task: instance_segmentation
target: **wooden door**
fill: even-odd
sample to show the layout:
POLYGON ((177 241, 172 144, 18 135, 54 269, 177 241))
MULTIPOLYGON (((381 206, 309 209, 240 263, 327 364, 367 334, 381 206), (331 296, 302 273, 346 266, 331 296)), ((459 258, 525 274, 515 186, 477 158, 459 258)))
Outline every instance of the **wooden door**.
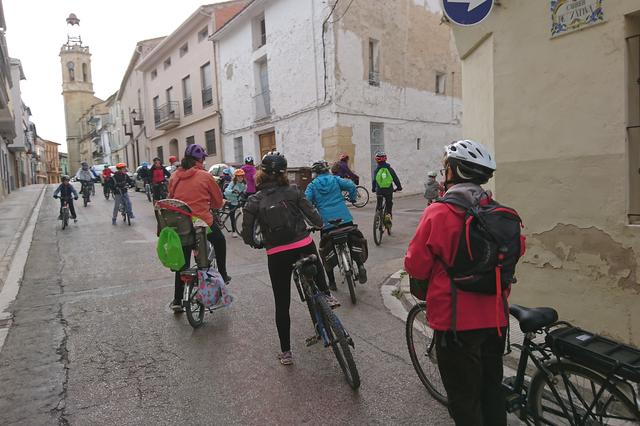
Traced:
POLYGON ((269 152, 276 149, 276 143, 275 132, 270 132, 259 135, 260 148, 260 152, 261 158, 269 152))

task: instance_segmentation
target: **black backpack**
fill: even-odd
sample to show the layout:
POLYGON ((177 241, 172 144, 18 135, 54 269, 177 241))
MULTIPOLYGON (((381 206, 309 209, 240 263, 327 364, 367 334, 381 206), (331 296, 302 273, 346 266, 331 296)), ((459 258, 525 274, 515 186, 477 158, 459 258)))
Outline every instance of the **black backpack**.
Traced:
POLYGON ((287 191, 279 191, 275 189, 269 189, 259 202, 258 219, 263 238, 271 245, 276 246, 283 245, 295 242, 296 238, 306 229, 306 224, 302 212, 296 204, 294 200, 289 199, 290 197, 287 191))
POLYGON ((520 217, 514 209, 502 205, 490 198, 487 202, 473 205, 458 197, 446 195, 437 201, 458 206, 465 210, 464 226, 461 234, 458 248, 453 264, 447 268, 452 283, 458 289, 464 291, 491 295, 500 294, 510 286, 514 278, 516 264, 524 252, 524 239, 521 235, 522 222, 520 217))
MULTIPOLYGON (((503 293, 514 281, 515 267, 519 259, 524 253, 524 239, 521 235, 522 221, 516 210, 502 205, 490 198, 479 204, 471 204, 466 200, 451 194, 447 194, 437 201, 459 206, 466 211, 458 248, 453 265, 447 267, 451 285, 452 309, 451 327, 453 331, 455 340, 457 340, 457 290, 496 296, 496 309, 497 311, 501 301, 506 319, 508 316, 508 303, 503 293)), ((499 326, 496 324, 498 335, 503 336, 499 326)), ((499 315, 496 311, 496 321, 499 315)))

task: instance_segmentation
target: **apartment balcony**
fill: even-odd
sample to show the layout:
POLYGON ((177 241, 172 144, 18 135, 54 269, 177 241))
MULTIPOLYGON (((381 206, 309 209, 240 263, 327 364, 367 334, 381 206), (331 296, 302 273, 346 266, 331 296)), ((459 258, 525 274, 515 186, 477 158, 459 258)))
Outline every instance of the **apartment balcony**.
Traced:
POLYGON ((267 118, 271 116, 270 96, 270 92, 271 91, 267 90, 254 96, 255 112, 255 120, 261 120, 267 118))
POLYGON ((158 130, 167 130, 176 127, 180 125, 180 116, 178 106, 178 102, 168 102, 168 103, 159 107, 154 109, 154 118, 155 128, 158 130))
POLYGON ((183 112, 184 116, 187 116, 193 113, 193 111, 192 98, 191 97, 183 99, 183 112))
POLYGON ((208 88, 204 88, 202 91, 202 98, 203 108, 209 106, 213 104, 213 96, 212 89, 213 88, 209 87, 208 88))

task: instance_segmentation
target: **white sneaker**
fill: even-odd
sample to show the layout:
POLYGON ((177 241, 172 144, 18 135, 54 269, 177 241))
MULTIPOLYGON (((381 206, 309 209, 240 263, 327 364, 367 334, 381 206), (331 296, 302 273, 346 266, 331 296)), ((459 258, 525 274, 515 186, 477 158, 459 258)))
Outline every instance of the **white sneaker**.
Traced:
POLYGON ((237 238, 240 236, 235 232, 232 233, 232 238, 237 238))

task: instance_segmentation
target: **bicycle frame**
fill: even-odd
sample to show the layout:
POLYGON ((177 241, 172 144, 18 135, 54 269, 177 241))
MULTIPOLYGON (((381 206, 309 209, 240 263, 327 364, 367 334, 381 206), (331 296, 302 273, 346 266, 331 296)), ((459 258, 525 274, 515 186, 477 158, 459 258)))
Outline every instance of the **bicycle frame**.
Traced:
POLYGON ((315 326, 318 333, 322 339, 325 348, 330 346, 332 342, 330 341, 326 331, 326 327, 319 309, 317 309, 317 299, 323 296, 315 284, 315 281, 311 278, 304 276, 297 268, 294 272, 294 281, 301 300, 302 302, 306 302, 312 311, 315 318, 315 326))
MULTIPOLYGON (((584 415, 579 415, 576 406, 576 402, 585 402, 580 400, 575 402, 571 397, 563 398, 558 391, 554 379, 554 373, 547 367, 553 363, 559 366, 563 386, 578 395, 574 384, 569 381, 562 367, 567 361, 562 357, 554 353, 552 349, 546 343, 540 344, 533 342, 535 334, 548 333, 550 329, 560 325, 566 325, 571 326, 571 324, 561 321, 536 332, 526 333, 522 345, 514 344, 510 345, 521 351, 516 374, 513 384, 503 382, 503 387, 506 391, 507 411, 512 412, 520 410, 524 413, 528 413, 528 390, 525 386, 525 376, 529 358, 537 370, 544 373, 546 382, 560 408, 564 417, 569 419, 582 417, 581 425, 592 412, 597 403, 607 390, 607 386, 602 386, 594 398, 584 415), (536 357, 536 353, 541 354, 536 357)), ((605 382, 613 387, 620 387, 623 383, 627 386, 637 407, 637 395, 633 386, 625 380, 615 379, 619 366, 606 374, 596 372, 604 377, 605 382)))

